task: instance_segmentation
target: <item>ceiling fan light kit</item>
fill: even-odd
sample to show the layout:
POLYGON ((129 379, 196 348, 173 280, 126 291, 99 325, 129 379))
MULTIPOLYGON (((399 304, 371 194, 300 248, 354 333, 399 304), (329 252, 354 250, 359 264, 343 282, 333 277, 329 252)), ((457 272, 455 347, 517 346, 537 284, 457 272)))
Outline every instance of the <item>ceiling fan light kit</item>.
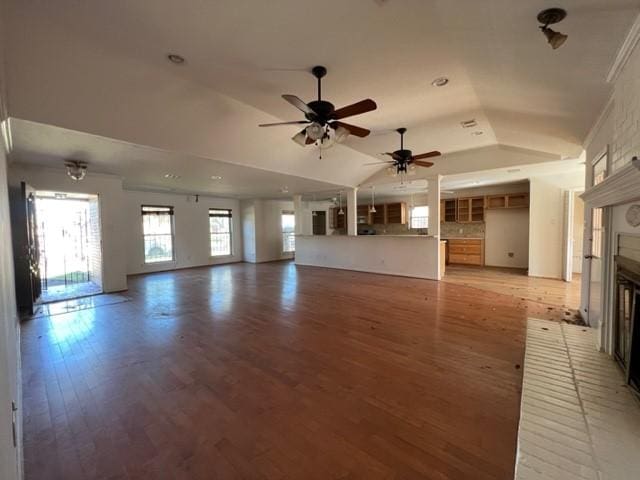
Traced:
POLYGON ((545 36, 549 44, 554 50, 557 49, 564 44, 568 37, 568 36, 549 28, 549 25, 555 24, 560 22, 567 16, 567 12, 563 9, 559 8, 549 8, 540 12, 537 17, 538 21, 542 24, 539 28, 545 36))
POLYGON ((370 131, 364 128, 342 122, 342 119, 375 110, 377 106, 373 100, 368 99, 337 109, 332 103, 322 99, 322 79, 327 73, 327 69, 322 66, 316 66, 310 71, 317 80, 317 100, 306 103, 296 96, 289 94, 282 95, 283 99, 304 113, 305 120, 264 124, 258 126, 267 127, 285 125, 307 125, 291 139, 302 146, 313 144, 323 150, 331 147, 336 143, 341 143, 350 135, 365 137, 369 135, 370 131))
POLYGON ((85 162, 73 160, 68 160, 64 162, 66 170, 68 176, 75 181, 79 181, 85 178, 87 171, 88 166, 85 162))
POLYGON ((408 129, 399 127, 396 131, 400 134, 400 149, 393 152, 386 152, 381 154, 389 156, 393 159, 381 163, 391 164, 386 169, 387 176, 401 176, 401 182, 404 183, 406 175, 415 175, 418 166, 427 168, 433 166, 433 162, 425 162, 423 159, 436 157, 442 154, 438 151, 433 151, 426 153, 417 155, 413 155, 412 151, 404 148, 404 135, 408 129))

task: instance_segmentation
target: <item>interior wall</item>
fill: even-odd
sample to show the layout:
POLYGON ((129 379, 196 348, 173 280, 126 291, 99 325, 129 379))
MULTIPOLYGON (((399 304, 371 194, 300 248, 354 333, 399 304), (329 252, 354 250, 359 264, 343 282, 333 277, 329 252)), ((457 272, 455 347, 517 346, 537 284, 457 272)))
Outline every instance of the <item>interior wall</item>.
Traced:
POLYGON ((563 268, 564 234, 563 230, 565 205, 564 198, 564 190, 583 188, 584 178, 582 174, 571 174, 542 176, 530 178, 529 239, 529 276, 553 278, 562 278, 563 268))
POLYGON ((22 180, 38 190, 81 193, 98 195, 100 205, 102 241, 103 271, 103 288, 105 292, 123 291, 127 289, 127 246, 126 237, 123 233, 127 214, 124 194, 122 187, 122 181, 119 177, 89 173, 82 181, 74 181, 61 169, 50 169, 23 165, 11 164, 9 168, 9 181, 11 185, 19 185, 22 180))
POLYGON ((517 268, 528 268, 529 264, 529 209, 523 208, 516 209, 501 209, 485 210, 485 265, 490 266, 517 268))
POLYGON ((283 211, 294 211, 294 201, 264 200, 242 200, 242 227, 245 237, 245 246, 247 250, 244 256, 245 261, 256 263, 289 259, 293 258, 295 254, 283 252, 282 229, 281 216, 283 211))
POLYGON ((127 254, 126 269, 128 274, 148 273, 150 272, 242 261, 243 256, 240 202, 234 199, 211 197, 200 195, 197 204, 194 196, 140 191, 124 190, 125 219, 123 234, 125 238, 125 246, 127 254), (174 261, 154 264, 144 264, 144 256, 141 205, 162 205, 174 207, 174 261), (209 208, 232 209, 232 256, 211 257, 210 252, 209 218, 208 212, 209 208))

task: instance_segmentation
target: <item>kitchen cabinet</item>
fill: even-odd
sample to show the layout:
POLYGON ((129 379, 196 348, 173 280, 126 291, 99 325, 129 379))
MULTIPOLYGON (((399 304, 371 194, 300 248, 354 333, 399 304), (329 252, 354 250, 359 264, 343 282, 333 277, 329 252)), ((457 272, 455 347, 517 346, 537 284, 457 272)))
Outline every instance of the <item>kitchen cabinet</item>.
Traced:
POLYGON ((485 203, 487 209, 519 208, 528 208, 529 204, 529 193, 511 193, 513 194, 490 195, 486 197, 485 203))
POLYGON ((346 229, 347 208, 343 207, 344 214, 342 215, 339 214, 339 208, 332 208, 331 210, 330 225, 332 229, 346 229))
POLYGON ((406 203, 402 202, 398 202, 396 203, 390 203, 386 204, 386 224, 407 224, 407 214, 406 203))
POLYGON ((457 199, 453 198, 454 199, 445 199, 441 200, 441 223, 457 222, 457 199))
POLYGON ((457 221, 461 223, 484 222, 484 213, 485 201, 484 197, 471 197, 467 198, 457 198, 457 221))
POLYGON ((367 225, 371 224, 371 215, 369 212, 369 206, 367 205, 361 205, 357 207, 357 221, 358 225, 367 225))
POLYGON ((484 264, 484 239, 448 239, 449 261, 450 264, 459 264, 483 266, 484 264))
POLYGON ((370 214, 371 224, 386 224, 386 204, 379 204, 375 206, 376 212, 370 214))

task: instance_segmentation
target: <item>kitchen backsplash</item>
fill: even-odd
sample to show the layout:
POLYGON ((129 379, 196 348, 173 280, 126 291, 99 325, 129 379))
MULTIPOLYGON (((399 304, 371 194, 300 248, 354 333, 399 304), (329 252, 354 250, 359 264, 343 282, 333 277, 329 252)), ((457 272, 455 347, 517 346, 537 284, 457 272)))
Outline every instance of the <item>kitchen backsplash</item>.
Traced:
POLYGON ((485 223, 460 223, 448 222, 441 224, 441 230, 440 234, 441 238, 454 237, 476 237, 485 238, 485 223))

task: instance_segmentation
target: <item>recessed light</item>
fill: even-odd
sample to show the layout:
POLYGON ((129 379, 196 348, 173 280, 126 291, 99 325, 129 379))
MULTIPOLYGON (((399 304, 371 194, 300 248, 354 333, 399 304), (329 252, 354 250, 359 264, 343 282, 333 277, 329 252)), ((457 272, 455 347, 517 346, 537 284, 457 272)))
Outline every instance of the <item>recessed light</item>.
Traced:
POLYGON ((181 65, 185 63, 185 58, 180 55, 176 54, 167 54, 167 58, 173 63, 179 65, 181 65))
POLYGON ((431 85, 435 87, 442 87, 448 84, 449 83, 449 79, 446 77, 438 77, 431 82, 431 85))
POLYGON ((209 177, 211 178, 209 179, 214 180, 220 180, 224 177, 217 175, 213 175, 209 177))
POLYGON ((478 136, 482 135, 485 133, 482 131, 475 131, 471 133, 473 134, 471 135, 478 136))
POLYGON ((461 122, 461 126, 464 128, 471 128, 477 126, 477 123, 475 119, 471 119, 469 120, 463 121, 461 122))
POLYGON ((182 177, 179 175, 168 173, 166 174, 164 174, 164 178, 171 179, 178 179, 182 177))

